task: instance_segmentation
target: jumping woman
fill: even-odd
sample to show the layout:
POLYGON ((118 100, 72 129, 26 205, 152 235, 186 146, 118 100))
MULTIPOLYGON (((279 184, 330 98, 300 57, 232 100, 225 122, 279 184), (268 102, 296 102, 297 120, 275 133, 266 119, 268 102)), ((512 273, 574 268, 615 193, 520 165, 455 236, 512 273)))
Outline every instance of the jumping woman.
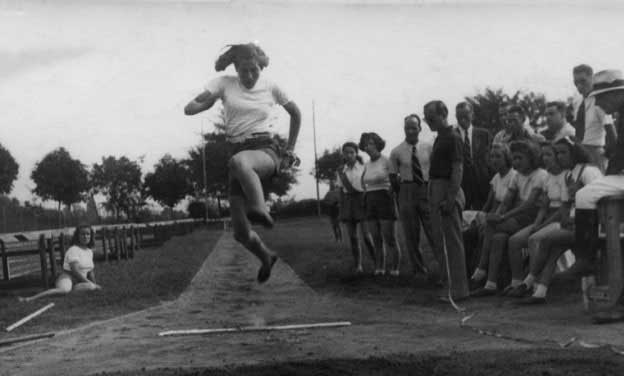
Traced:
POLYGON ((217 60, 214 67, 217 72, 224 71, 230 64, 234 65, 237 75, 223 75, 212 80, 206 85, 205 90, 185 107, 185 115, 194 115, 211 108, 219 98, 223 103, 225 118, 224 129, 232 154, 228 164, 229 172, 229 199, 234 238, 258 258, 262 262, 257 277, 258 282, 263 283, 269 279, 272 267, 278 258, 262 241, 258 235, 251 227, 251 222, 259 223, 268 228, 273 227, 273 220, 266 205, 262 182, 271 178, 280 171, 292 167, 298 160, 293 151, 300 128, 301 116, 299 108, 278 85, 259 76, 262 70, 268 66, 269 58, 259 46, 253 43, 231 45, 217 60), (271 133, 271 120, 276 105, 282 106, 290 116, 290 124, 289 135, 285 149, 281 147, 271 133))

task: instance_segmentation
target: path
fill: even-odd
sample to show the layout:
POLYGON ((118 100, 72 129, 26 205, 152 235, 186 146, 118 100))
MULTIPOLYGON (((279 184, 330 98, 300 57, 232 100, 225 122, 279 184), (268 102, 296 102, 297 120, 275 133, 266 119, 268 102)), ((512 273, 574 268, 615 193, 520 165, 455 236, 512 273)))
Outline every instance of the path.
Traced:
MULTIPOLYGON (((407 303, 389 306, 383 300, 362 302, 328 296, 320 296, 303 283, 289 266, 280 261, 276 265, 271 280, 262 286, 254 282, 258 263, 226 233, 222 236, 185 293, 175 301, 143 311, 60 333, 54 338, 26 344, 0 351, 0 375, 79 375, 145 368, 178 367, 213 367, 278 361, 338 357, 365 357, 373 355, 434 351, 438 353, 483 349, 530 348, 528 344, 478 335, 458 326, 458 315, 445 306, 423 307, 407 303), (345 320, 354 322, 352 327, 314 330, 224 334, 207 336, 157 337, 160 331, 178 329, 323 322, 345 320)), ((473 322, 486 327, 488 322, 513 334, 538 339, 546 335, 562 340, 579 332, 565 332, 565 324, 554 327, 548 323, 541 325, 529 322, 521 326, 515 325, 513 318, 500 317, 493 321, 480 319, 477 315, 473 322)), ((619 338, 624 345, 624 328, 604 327, 604 333, 595 331, 595 327, 586 327, 584 335, 595 338, 619 338)))

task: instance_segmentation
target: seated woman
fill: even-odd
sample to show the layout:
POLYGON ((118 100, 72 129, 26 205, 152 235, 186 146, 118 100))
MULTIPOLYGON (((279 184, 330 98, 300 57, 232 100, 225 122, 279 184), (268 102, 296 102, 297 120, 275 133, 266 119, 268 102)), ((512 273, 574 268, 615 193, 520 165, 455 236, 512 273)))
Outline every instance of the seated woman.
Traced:
POLYGON ((497 294, 499 271, 506 248, 509 236, 532 223, 537 215, 537 200, 542 191, 547 172, 539 167, 540 161, 540 150, 532 141, 516 141, 511 144, 510 149, 512 153, 512 165, 517 172, 502 203, 494 213, 489 213, 486 218, 487 224, 484 233, 483 245, 481 251, 479 266, 471 278, 473 284, 486 278, 485 286, 474 291, 470 294, 476 297, 493 295, 497 294))
POLYGON ((64 295, 74 291, 89 291, 101 289, 96 283, 94 270, 93 253, 92 249, 95 244, 93 229, 87 225, 83 225, 76 228, 73 235, 71 246, 65 253, 63 264, 63 270, 56 280, 55 288, 44 291, 30 297, 19 297, 19 301, 26 302, 32 301, 44 297, 58 295, 64 295))
POLYGON ((358 145, 353 142, 346 142, 342 147, 344 165, 337 171, 337 185, 340 189, 340 220, 346 225, 354 260, 356 274, 363 273, 362 257, 362 253, 358 236, 358 226, 363 236, 364 242, 373 261, 375 264, 375 252, 373 242, 370 235, 363 225, 365 216, 364 197, 362 182, 362 177, 364 170, 364 166, 361 158, 358 154, 358 145))
POLYGON ((359 148, 367 153, 371 159, 365 164, 361 182, 365 191, 365 206, 367 225, 368 230, 372 236, 377 255, 374 275, 384 275, 386 267, 386 249, 394 256, 390 275, 398 277, 399 273, 401 255, 396 238, 395 224, 397 217, 390 180, 390 173, 392 169, 391 163, 387 157, 383 156, 381 152, 385 146, 385 141, 375 133, 363 133, 360 139, 359 148))
POLYGON ((595 166, 591 164, 591 157, 581 145, 567 138, 562 138, 554 144, 558 163, 562 168, 567 170, 565 181, 566 187, 561 214, 562 216, 560 222, 554 222, 536 229, 530 237, 528 242, 530 259, 529 272, 522 284, 520 290, 529 291, 534 288, 532 295, 518 301, 518 304, 542 304, 546 302, 547 291, 556 267, 556 262, 565 251, 573 246, 575 241, 574 230, 574 200, 576 191, 582 187, 602 177, 600 170, 595 166))
POLYGON ((534 222, 519 231, 509 238, 508 247, 509 260, 512 276, 511 284, 504 291, 504 295, 511 297, 525 297, 531 292, 529 283, 523 283, 524 273, 524 259, 522 250, 528 247, 530 236, 537 243, 541 236, 548 236, 551 229, 558 228, 558 224, 567 212, 567 206, 562 204, 568 200, 567 194, 566 179, 568 171, 563 169, 557 161, 555 150, 553 145, 549 143, 544 143, 541 150, 543 164, 548 173, 539 202, 539 210, 534 222))
MULTIPOLYGON (((486 224, 485 219, 487 213, 495 213, 502 202, 516 173, 512 166, 511 152, 506 144, 497 143, 492 145, 489 156, 489 163, 491 167, 496 173, 490 182, 490 190, 486 201, 481 211, 477 213, 469 228, 463 234, 466 253, 466 258, 468 270, 472 270, 477 267, 479 260, 479 256, 478 247, 486 224)), ((471 279, 473 282, 476 278, 474 274, 471 279)))

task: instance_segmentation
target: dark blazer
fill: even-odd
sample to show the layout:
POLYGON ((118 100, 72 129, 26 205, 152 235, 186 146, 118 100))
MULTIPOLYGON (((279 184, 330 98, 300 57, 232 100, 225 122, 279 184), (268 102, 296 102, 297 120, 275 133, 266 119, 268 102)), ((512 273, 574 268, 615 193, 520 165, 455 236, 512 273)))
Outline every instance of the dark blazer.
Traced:
MULTIPOLYGON (((466 196, 466 210, 480 210, 487 199, 489 191, 489 182, 494 174, 489 165, 489 154, 492 138, 490 132, 486 129, 472 126, 472 140, 471 144, 472 152, 472 163, 470 167, 464 159, 464 165, 462 183, 462 188, 466 196)), ((456 128, 456 132, 461 136, 460 130, 456 128)))

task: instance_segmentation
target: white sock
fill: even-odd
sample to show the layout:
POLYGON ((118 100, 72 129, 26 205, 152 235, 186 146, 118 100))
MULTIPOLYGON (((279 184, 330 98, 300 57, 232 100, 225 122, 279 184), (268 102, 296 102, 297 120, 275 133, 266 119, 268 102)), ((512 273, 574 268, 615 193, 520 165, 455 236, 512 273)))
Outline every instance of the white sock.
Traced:
POLYGON ((545 285, 538 283, 536 286, 536 288, 533 294, 533 297, 541 298, 545 298, 548 290, 548 287, 545 285))
POLYGON ((484 288, 490 290, 496 290, 497 288, 497 283, 488 280, 485 285, 484 288))
POLYGON ((517 287, 521 284, 523 283, 523 281, 518 279, 513 279, 512 278, 510 286, 514 288, 517 287))
POLYGON ((485 278, 487 274, 485 270, 478 268, 477 268, 471 277, 471 279, 478 281, 479 281, 485 278))
POLYGON ((526 286, 531 287, 533 286, 535 280, 535 276, 531 275, 533 274, 528 274, 524 280, 523 282, 526 286))

